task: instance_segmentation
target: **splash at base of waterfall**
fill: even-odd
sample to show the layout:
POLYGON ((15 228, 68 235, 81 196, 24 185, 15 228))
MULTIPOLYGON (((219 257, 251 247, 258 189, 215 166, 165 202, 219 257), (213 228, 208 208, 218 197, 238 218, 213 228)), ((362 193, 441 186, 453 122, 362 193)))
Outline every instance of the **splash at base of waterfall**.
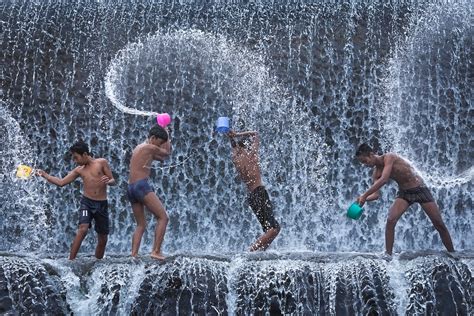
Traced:
POLYGON ((215 255, 203 255, 183 254, 170 256, 163 263, 144 256, 136 260, 128 256, 110 254, 103 260, 97 260, 92 257, 81 257, 75 261, 67 261, 66 256, 43 258, 15 255, 4 253, 0 255, 1 312, 11 313, 94 314, 146 314, 253 314, 258 312, 301 314, 395 314, 401 311, 411 314, 424 313, 457 313, 462 316, 472 313, 472 269, 474 261, 474 252, 456 253, 455 258, 443 252, 408 252, 395 255, 392 261, 381 260, 379 254, 367 253, 266 253, 215 255))

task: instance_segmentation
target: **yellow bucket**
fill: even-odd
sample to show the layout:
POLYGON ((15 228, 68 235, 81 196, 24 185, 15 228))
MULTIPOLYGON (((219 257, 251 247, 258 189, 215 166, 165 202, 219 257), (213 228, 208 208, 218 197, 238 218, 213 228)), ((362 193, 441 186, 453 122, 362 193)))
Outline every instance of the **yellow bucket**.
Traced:
POLYGON ((24 165, 19 165, 17 169, 16 176, 19 178, 26 179, 30 177, 32 173, 33 169, 31 167, 24 165))

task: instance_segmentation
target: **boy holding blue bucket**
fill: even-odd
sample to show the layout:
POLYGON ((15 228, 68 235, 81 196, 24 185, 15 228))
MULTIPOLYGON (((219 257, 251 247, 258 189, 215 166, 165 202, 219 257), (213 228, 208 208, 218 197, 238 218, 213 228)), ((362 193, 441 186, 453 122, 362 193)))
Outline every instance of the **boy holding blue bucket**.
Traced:
POLYGON ((228 134, 232 148, 232 160, 240 177, 246 185, 249 193, 248 198, 248 202, 251 208, 254 212, 262 227, 264 234, 255 241, 250 247, 250 251, 265 250, 277 236, 280 231, 280 226, 273 214, 273 207, 268 194, 262 182, 260 169, 258 152, 259 148, 259 140, 258 133, 254 131, 236 132, 229 130, 228 134), (236 142, 235 138, 242 138, 236 142))
POLYGON ((438 232, 446 249, 450 252, 454 252, 452 241, 448 230, 442 219, 438 206, 435 201, 429 190, 425 185, 423 180, 410 163, 401 157, 394 153, 388 153, 381 155, 376 155, 370 146, 366 144, 361 144, 356 152, 356 157, 361 164, 373 168, 373 185, 364 193, 357 198, 357 202, 362 207, 366 201, 372 201, 378 199, 380 188, 384 185, 391 179, 398 183, 399 190, 396 198, 389 210, 386 226, 385 236, 386 254, 392 255, 395 225, 403 213, 414 203, 419 203, 432 222, 435 228, 438 232))
POLYGON ((60 187, 64 186, 72 182, 80 176, 83 181, 83 195, 81 199, 79 214, 79 227, 77 231, 76 236, 71 246, 69 260, 74 260, 77 254, 83 240, 87 234, 93 219, 95 222, 95 229, 98 235, 98 241, 95 252, 96 258, 102 259, 104 255, 109 233, 108 202, 107 201, 107 185, 115 185, 115 181, 108 163, 106 159, 102 158, 93 158, 89 151, 88 145, 82 141, 78 141, 70 149, 74 161, 78 166, 63 178, 59 178, 52 176, 40 169, 36 170, 36 173, 47 180, 47 181, 60 187))

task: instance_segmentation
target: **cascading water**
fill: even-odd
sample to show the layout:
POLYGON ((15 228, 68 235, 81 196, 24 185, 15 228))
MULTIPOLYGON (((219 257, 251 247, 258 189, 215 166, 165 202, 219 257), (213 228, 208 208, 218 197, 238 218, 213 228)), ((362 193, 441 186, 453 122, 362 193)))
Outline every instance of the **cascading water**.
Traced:
MULTIPOLYGON (((474 139, 472 121, 473 107, 470 103, 472 98, 469 84, 472 71, 469 60, 472 44, 472 18, 469 10, 465 10, 462 3, 440 6, 428 5, 419 16, 413 18, 411 32, 395 51, 394 56, 389 62, 388 73, 385 82, 387 100, 383 109, 384 128, 388 147, 400 153, 413 162, 437 196, 443 214, 448 225, 456 227, 457 234, 467 237, 458 245, 464 249, 473 238, 472 231, 473 222, 472 211, 474 167, 472 146, 474 139)), ((411 239, 416 243, 424 239, 431 223, 424 221, 418 224, 421 230, 409 232, 411 225, 403 226, 401 234, 411 239)), ((411 221, 419 221, 413 212, 407 219, 411 221)), ((428 239, 439 237, 432 235, 428 239)))
POLYGON ((6 104, 2 102, 0 105, 1 136, 0 157, 0 175, 2 196, 6 199, 0 206, 1 211, 4 215, 4 219, 1 223, 3 250, 8 249, 11 251, 24 250, 24 245, 19 245, 18 241, 22 240, 22 236, 28 235, 32 232, 36 232, 29 237, 28 247, 39 247, 43 241, 38 232, 42 231, 46 236, 50 229, 48 225, 51 214, 44 206, 47 200, 42 196, 40 185, 22 179, 16 178, 15 174, 17 166, 21 164, 33 165, 33 159, 29 142, 25 139, 21 130, 20 126, 8 109, 6 104))
MULTIPOLYGON (((196 2, 64 1, 3 1, 0 5, 2 40, 1 167, 1 230, 0 311, 9 313, 146 314, 396 314, 472 314, 473 140, 471 93, 472 7, 468 1, 387 3, 348 1, 333 3, 306 1, 207 3, 196 2), (369 142, 381 150, 395 150, 412 161, 431 187, 461 258, 457 261, 426 249, 442 250, 438 234, 419 207, 412 207, 397 224, 395 251, 415 251, 386 262, 367 252, 381 252, 384 244, 384 228, 387 210, 396 192, 395 184, 384 187, 381 200, 368 204, 361 221, 346 219, 345 208, 370 185, 369 172, 353 162, 354 150, 360 142, 369 142), (135 261, 128 258, 135 223, 125 194, 131 150, 143 140, 157 113, 170 112, 173 154, 169 162, 153 164, 152 182, 170 217, 163 250, 171 257, 162 265, 145 258, 135 261), (75 167, 68 154, 68 147, 80 137, 90 144, 94 156, 107 158, 119 185, 108 189, 111 232, 104 261, 91 259, 96 236, 92 229, 81 247, 79 259, 71 263, 64 260, 77 227, 80 181, 60 189, 34 177, 25 181, 14 178, 16 166, 23 163, 47 170, 53 175, 64 176, 75 167), (283 230, 266 254, 246 254, 246 249, 262 231, 245 201, 246 192, 231 163, 229 143, 224 136, 213 133, 216 117, 230 116, 235 129, 252 129, 260 131, 262 173, 283 230)), ((143 257, 151 250, 153 218, 140 250, 143 257)))

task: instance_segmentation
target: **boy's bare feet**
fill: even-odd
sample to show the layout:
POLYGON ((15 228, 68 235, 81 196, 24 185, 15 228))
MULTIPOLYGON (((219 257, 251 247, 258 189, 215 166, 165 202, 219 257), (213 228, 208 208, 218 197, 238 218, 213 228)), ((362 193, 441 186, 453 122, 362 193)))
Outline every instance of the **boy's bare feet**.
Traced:
POLYGON ((392 261, 393 257, 392 255, 387 253, 388 252, 383 251, 385 252, 382 252, 379 256, 379 258, 384 260, 388 262, 392 261))
POLYGON ((260 241, 256 241, 254 244, 253 243, 249 249, 250 252, 261 251, 265 251, 268 246, 263 245, 260 241))
POLYGON ((159 260, 165 260, 165 256, 162 255, 164 254, 153 252, 152 252, 150 256, 151 256, 151 258, 159 260))
POLYGON ((457 252, 453 252, 445 251, 444 254, 445 252, 446 256, 455 260, 459 260, 460 259, 459 257, 459 253, 457 252))

